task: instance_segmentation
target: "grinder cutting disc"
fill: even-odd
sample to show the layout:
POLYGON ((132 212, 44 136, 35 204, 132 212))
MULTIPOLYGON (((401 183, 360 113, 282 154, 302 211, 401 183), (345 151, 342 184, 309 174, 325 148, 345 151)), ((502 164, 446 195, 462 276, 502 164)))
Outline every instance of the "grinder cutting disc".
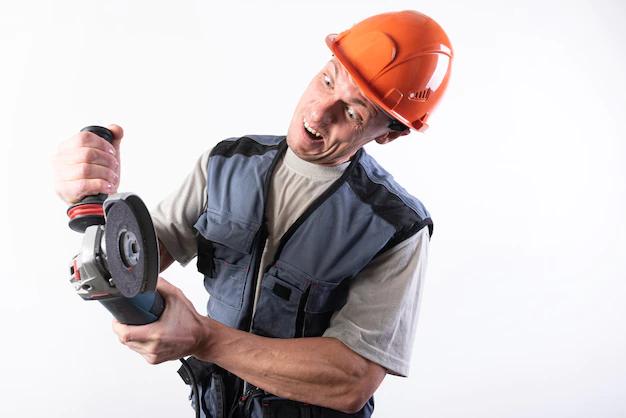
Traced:
POLYGON ((133 297, 142 292, 155 289, 158 277, 159 261, 158 243, 154 227, 149 213, 143 201, 136 195, 129 193, 110 195, 103 205, 105 213, 105 239, 107 266, 114 284, 125 297, 133 297))

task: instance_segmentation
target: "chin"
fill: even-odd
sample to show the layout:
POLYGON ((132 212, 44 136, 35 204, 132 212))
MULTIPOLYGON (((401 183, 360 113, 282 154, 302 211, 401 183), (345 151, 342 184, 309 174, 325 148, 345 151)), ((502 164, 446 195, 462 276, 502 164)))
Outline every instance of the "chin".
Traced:
POLYGON ((299 129, 293 129, 288 132, 287 138, 287 142, 290 148, 300 156, 305 157, 314 158, 315 155, 321 153, 325 148, 325 144, 324 140, 313 140, 305 133, 303 128, 299 129))

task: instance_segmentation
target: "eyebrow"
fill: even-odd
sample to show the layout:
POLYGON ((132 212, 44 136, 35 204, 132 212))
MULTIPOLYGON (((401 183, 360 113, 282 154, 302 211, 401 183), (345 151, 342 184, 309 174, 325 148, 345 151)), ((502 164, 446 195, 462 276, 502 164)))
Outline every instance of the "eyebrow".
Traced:
MULTIPOLYGON (((365 108, 366 110, 370 115, 370 117, 375 117, 377 113, 375 109, 371 109, 368 107, 366 102, 358 98, 355 98, 350 101, 365 108)), ((338 67, 335 61, 334 60, 330 60, 331 65, 332 64, 334 71, 334 78, 336 81, 338 74, 338 67)), ((349 74, 348 77, 350 77, 349 74)))

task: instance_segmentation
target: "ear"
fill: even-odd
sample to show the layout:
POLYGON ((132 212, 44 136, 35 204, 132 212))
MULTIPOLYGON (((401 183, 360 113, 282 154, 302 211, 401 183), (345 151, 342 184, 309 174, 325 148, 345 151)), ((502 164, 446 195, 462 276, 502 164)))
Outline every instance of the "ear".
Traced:
POLYGON ((390 142, 401 136, 409 135, 410 131, 409 129, 405 129, 404 131, 389 131, 382 135, 376 138, 375 139, 376 142, 380 144, 385 144, 390 142))

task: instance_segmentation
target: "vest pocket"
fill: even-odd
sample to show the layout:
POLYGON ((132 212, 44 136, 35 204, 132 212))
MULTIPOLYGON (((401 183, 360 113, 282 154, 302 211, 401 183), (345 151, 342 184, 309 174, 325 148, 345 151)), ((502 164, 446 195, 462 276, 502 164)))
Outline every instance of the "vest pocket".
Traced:
POLYGON ((233 308, 240 309, 242 305, 245 282, 245 269, 235 265, 230 264, 220 259, 214 258, 212 262, 212 274, 204 279, 205 288, 211 296, 226 305, 233 308))
POLYGON ((315 337, 322 336, 328 327, 333 314, 344 306, 347 298, 348 288, 347 283, 349 282, 345 279, 343 282, 337 283, 315 282, 311 283, 309 293, 304 310, 303 337, 315 337))
POLYGON ((253 320, 252 331, 256 334, 270 337, 285 338, 293 338, 295 335, 299 309, 303 295, 303 291, 296 286, 269 273, 263 276, 259 298, 253 320))
POLYGON ((240 309, 242 305, 245 285, 246 273, 250 257, 248 254, 244 254, 217 243, 209 241, 200 235, 198 239, 197 269, 205 276, 204 284, 212 299, 214 298, 230 308, 240 309))
MULTIPOLYGON (((202 409, 206 418, 225 418, 225 407, 224 403, 225 393, 224 383, 221 374, 213 373, 206 385, 202 389, 201 395, 203 400, 202 409)), ((194 406, 192 401, 192 406, 194 406)))
MULTIPOLYGON (((188 357, 187 361, 196 380, 197 389, 199 397, 201 414, 201 418, 225 418, 226 396, 226 390, 221 368, 211 363, 207 363, 199 360, 194 357, 188 357)), ((181 377, 186 384, 191 386, 193 383, 185 370, 182 366, 178 372, 181 377)), ((193 388, 189 396, 193 408, 196 409, 196 400, 193 396, 193 388)))
POLYGON ((210 296, 207 306, 209 316, 231 327, 237 327, 243 303, 247 274, 251 258, 251 244, 258 229, 258 225, 233 218, 228 212, 220 212, 210 209, 201 215, 195 225, 198 232, 198 269, 204 276, 204 285, 210 296))

